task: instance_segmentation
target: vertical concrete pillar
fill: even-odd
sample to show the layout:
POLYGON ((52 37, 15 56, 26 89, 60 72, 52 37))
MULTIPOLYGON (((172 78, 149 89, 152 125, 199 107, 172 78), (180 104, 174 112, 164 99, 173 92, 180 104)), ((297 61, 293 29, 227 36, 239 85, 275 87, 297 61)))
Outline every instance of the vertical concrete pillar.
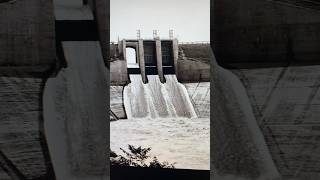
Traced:
POLYGON ((179 81, 178 72, 178 56, 179 54, 178 41, 177 39, 173 39, 172 42, 173 48, 172 46, 173 50, 173 55, 174 67, 176 76, 179 81))
MULTIPOLYGON (((109 40, 110 42, 109 33, 109 20, 108 13, 110 8, 110 4, 108 0, 82 0, 82 2, 85 5, 89 5, 91 8, 95 18, 97 25, 99 40, 101 47, 103 55, 104 61, 107 65, 109 54, 109 40)), ((80 4, 81 0, 77 0, 80 4)))
POLYGON ((163 71, 162 55, 161 42, 161 41, 158 37, 156 40, 155 38, 156 44, 156 49, 157 65, 157 69, 159 78, 162 83, 166 82, 165 81, 163 71))
POLYGON ((95 8, 95 9, 94 13, 97 24, 99 39, 102 52, 103 59, 106 65, 109 61, 109 43, 110 39, 109 34, 110 30, 109 29, 109 22, 110 24, 109 17, 109 13, 110 4, 108 0, 94 0, 95 8))
POLYGON ((123 47, 119 48, 122 52, 121 51, 120 54, 121 56, 121 52, 123 56, 123 58, 126 62, 127 64, 126 51, 126 41, 127 40, 123 39, 121 45, 123 47))
POLYGON ((120 49, 119 47, 120 53, 120 58, 122 53, 122 56, 124 61, 121 65, 120 70, 123 74, 121 75, 122 77, 121 76, 122 81, 129 82, 129 76, 127 68, 127 63, 126 48, 127 46, 126 45, 127 43, 125 39, 123 39, 120 44, 120 49))
POLYGON ((145 66, 144 52, 144 48, 143 41, 141 38, 138 43, 139 59, 139 64, 142 78, 143 82, 143 83, 147 83, 146 73, 145 66))

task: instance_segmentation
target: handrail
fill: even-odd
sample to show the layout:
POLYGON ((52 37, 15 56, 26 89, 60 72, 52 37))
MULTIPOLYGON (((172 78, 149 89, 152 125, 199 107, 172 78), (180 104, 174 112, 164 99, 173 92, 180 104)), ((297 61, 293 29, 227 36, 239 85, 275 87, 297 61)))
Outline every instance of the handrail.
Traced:
POLYGON ((25 180, 26 178, 13 163, 13 162, 10 161, 0 149, 0 167, 4 169, 13 180, 25 180))
POLYGON ((110 109, 110 115, 117 120, 121 119, 119 118, 117 118, 119 117, 110 109))

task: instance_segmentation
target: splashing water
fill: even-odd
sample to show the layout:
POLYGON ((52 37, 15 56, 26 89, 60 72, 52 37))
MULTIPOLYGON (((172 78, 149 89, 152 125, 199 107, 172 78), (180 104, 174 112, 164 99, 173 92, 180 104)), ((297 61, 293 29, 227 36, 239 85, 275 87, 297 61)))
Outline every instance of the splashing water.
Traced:
POLYGON ((130 75, 131 83, 125 87, 124 92, 124 103, 128 119, 137 118, 160 118, 175 117, 196 118, 197 116, 189 97, 188 93, 184 85, 179 83, 175 75, 165 75, 166 83, 161 83, 158 75, 148 75, 148 84, 143 84, 141 75, 130 75))

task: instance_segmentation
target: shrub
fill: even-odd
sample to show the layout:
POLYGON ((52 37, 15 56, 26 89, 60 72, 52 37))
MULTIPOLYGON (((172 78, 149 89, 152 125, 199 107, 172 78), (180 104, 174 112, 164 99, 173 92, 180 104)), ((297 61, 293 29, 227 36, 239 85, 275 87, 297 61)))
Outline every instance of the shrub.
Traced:
POLYGON ((151 148, 142 148, 141 146, 137 147, 136 147, 132 145, 128 145, 129 152, 121 148, 120 148, 124 155, 119 155, 112 151, 110 151, 110 159, 111 165, 116 166, 128 166, 139 167, 160 168, 175 168, 174 165, 176 163, 170 164, 167 161, 163 162, 159 162, 159 160, 155 157, 151 157, 147 154, 151 151, 151 148), (152 158, 152 160, 149 159, 152 158))

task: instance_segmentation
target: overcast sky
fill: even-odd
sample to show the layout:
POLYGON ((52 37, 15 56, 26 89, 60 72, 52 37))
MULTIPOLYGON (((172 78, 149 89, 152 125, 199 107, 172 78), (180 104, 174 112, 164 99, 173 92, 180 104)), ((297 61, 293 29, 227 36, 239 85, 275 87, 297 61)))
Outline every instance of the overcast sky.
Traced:
POLYGON ((111 0, 110 14, 111 18, 110 26, 111 30, 111 41, 117 41, 119 36, 120 39, 127 38, 137 38, 137 29, 140 29, 142 38, 152 38, 154 29, 159 30, 160 32, 160 37, 165 38, 169 38, 169 29, 173 29, 175 36, 181 41, 210 41, 210 0, 111 0))

